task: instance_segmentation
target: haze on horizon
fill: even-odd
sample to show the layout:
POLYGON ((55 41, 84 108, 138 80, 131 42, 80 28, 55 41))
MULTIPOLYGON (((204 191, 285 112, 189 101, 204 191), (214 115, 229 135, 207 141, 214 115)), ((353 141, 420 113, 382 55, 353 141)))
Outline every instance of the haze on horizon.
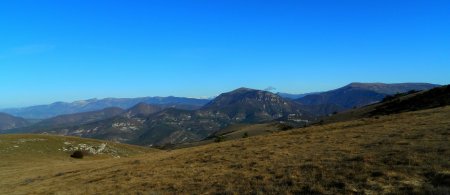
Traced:
POLYGON ((241 87, 264 89, 273 85, 279 92, 301 93, 330 90, 353 82, 383 82, 387 83, 420 82, 448 85, 450 76, 450 17, 448 13, 449 1, 345 1, 274 1, 270 2, 252 1, 97 1, 57 1, 5 0, 0 3, 0 40, 0 108, 24 106, 51 103, 57 101, 72 101, 94 98, 160 96, 209 97, 241 87))

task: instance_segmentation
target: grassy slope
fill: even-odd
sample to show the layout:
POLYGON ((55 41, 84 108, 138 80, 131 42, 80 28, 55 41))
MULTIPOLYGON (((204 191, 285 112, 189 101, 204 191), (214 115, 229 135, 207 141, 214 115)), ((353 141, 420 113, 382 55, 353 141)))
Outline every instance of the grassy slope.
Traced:
MULTIPOLYGON (((88 165, 105 160, 117 159, 151 152, 156 150, 142 147, 115 143, 99 140, 74 137, 28 134, 13 134, 11 135, 0 135, 0 194, 4 194, 3 190, 8 190, 11 185, 19 185, 13 183, 20 179, 24 179, 20 185, 24 185, 27 183, 33 182, 36 178, 22 178, 21 176, 38 173, 48 173, 49 171, 56 170, 61 167, 73 165, 88 164, 88 165), (74 147, 79 147, 81 143, 96 150, 94 154, 87 152, 83 160, 69 158, 74 150, 74 147), (97 152, 104 143, 106 148, 97 154, 97 152)), ((10 191, 9 194, 16 191, 10 191)))
MULTIPOLYGON (((63 136, 32 134, 8 134, 4 135, 0 135, 0 156, 2 160, 13 161, 20 161, 29 159, 50 160, 68 160, 67 156, 71 154, 70 150, 71 146, 77 147, 80 144, 85 144, 89 146, 93 146, 98 148, 101 144, 106 144, 106 150, 97 155, 87 155, 87 159, 98 159, 114 157, 124 157, 132 155, 144 153, 150 150, 150 149, 142 147, 116 143, 100 140, 75 137, 63 136), (65 147, 67 150, 63 151, 65 147)), ((0 166, 2 166, 4 162, 0 162, 0 166)))
POLYGON ((162 151, 125 158, 111 160, 79 161, 57 161, 17 170, 20 164, 12 164, 8 167, 2 167, 0 186, 0 194, 25 193, 66 193, 73 194, 98 193, 102 194, 114 192, 121 193, 203 193, 226 192, 245 193, 256 192, 277 194, 281 192, 304 193, 346 194, 355 192, 376 194, 393 192, 408 193, 414 192, 421 193, 449 193, 450 157, 449 133, 450 129, 450 106, 447 107, 360 120, 311 127, 269 135, 259 136, 190 148, 168 151, 162 151), (447 183, 443 182, 443 178, 447 178, 447 183))

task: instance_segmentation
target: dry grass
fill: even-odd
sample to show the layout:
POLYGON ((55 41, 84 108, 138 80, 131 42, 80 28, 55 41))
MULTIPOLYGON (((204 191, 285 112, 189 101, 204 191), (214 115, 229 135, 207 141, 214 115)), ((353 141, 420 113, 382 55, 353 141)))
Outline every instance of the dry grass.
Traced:
MULTIPOLYGON (((421 194, 425 193, 448 194, 450 187, 448 182, 450 174, 450 107, 441 108, 416 112, 310 127, 302 129, 195 147, 169 151, 158 151, 127 158, 102 160, 60 161, 47 161, 45 165, 38 163, 34 166, 24 166, 20 163, 1 168, 0 175, 0 194, 161 194, 210 194, 214 193, 227 194, 351 194, 355 193, 374 194, 421 194)), ((29 159, 36 162, 40 159, 29 159)))

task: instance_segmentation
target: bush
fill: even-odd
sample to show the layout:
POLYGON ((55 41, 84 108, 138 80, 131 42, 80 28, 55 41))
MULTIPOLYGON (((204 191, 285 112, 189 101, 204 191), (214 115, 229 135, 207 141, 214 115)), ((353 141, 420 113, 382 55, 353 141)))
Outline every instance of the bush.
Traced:
POLYGON ((78 159, 82 159, 84 156, 83 152, 78 150, 78 151, 73 152, 73 153, 70 157, 78 159))
POLYGON ((243 138, 248 138, 249 136, 249 135, 246 131, 243 136, 243 138))
POLYGON ((385 174, 381 171, 374 171, 371 173, 371 177, 380 177, 384 175, 385 174))
POLYGON ((282 131, 285 131, 290 130, 295 128, 291 126, 286 124, 278 124, 278 129, 282 131))

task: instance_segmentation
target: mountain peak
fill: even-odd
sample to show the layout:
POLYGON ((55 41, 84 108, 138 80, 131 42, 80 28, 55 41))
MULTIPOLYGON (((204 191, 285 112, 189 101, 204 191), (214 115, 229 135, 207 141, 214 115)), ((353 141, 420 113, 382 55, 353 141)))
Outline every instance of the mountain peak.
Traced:
POLYGON ((243 92, 256 91, 260 91, 258 90, 249 88, 243 87, 236 89, 230 92, 230 93, 235 92, 243 92))
POLYGON ((387 84, 377 82, 371 83, 355 82, 353 82, 349 84, 346 86, 351 87, 359 87, 363 86, 378 85, 385 85, 387 84))
POLYGON ((266 91, 244 88, 240 88, 233 91, 219 95, 219 96, 203 107, 203 110, 219 110, 232 118, 244 118, 248 120, 255 121, 272 120, 290 114, 300 114, 302 111, 297 104, 273 93, 266 91))
POLYGON ((147 115, 155 113, 160 111, 164 109, 161 106, 149 104, 141 102, 136 105, 128 110, 126 113, 127 116, 131 117, 139 115, 147 115))
POLYGON ((259 90, 247 88, 242 87, 237 89, 230 92, 224 93, 220 95, 213 100, 207 105, 211 105, 216 103, 225 104, 229 104, 250 99, 265 99, 264 96, 270 96, 271 98, 282 99, 281 97, 277 95, 270 92, 259 90))

